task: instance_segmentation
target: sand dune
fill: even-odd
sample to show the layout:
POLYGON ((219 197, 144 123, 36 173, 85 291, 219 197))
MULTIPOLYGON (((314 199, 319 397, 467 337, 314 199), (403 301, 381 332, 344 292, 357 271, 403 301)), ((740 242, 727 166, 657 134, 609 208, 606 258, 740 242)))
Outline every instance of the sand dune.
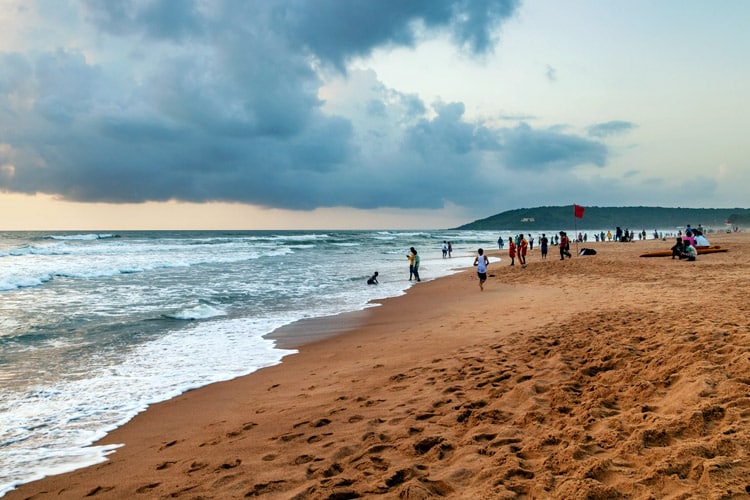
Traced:
MULTIPOLYGON (((406 294, 347 321, 353 331, 310 343, 279 365, 243 378, 194 391, 152 408, 106 438, 104 443, 125 443, 107 463, 22 486, 6 498, 297 498, 301 499, 394 498, 635 498, 748 498, 750 487, 750 234, 715 234, 711 242, 728 248, 729 252, 702 256, 695 262, 637 258, 642 252, 670 247, 672 242, 586 243, 599 254, 560 261, 553 246, 548 261, 541 261, 537 249, 530 254, 527 268, 507 266, 507 259, 491 265, 485 290, 480 292, 473 271, 418 285, 406 294)), ((279 331, 285 345, 321 338, 340 321, 335 318, 279 331)))

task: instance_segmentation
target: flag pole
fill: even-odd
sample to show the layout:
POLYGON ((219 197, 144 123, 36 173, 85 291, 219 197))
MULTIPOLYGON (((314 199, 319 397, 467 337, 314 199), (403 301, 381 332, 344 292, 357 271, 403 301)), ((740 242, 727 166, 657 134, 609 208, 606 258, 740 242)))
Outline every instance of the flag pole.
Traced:
POLYGON ((574 203, 573 207, 574 209, 574 230, 576 234, 574 235, 576 243, 576 252, 578 255, 579 251, 578 246, 579 240, 577 226, 577 219, 583 217, 584 207, 578 205, 574 203))
POLYGON ((574 235, 576 243, 576 254, 578 257, 579 253, 579 250, 578 245, 579 241, 577 228, 577 224, 576 207, 574 203, 574 230, 575 234, 574 235))

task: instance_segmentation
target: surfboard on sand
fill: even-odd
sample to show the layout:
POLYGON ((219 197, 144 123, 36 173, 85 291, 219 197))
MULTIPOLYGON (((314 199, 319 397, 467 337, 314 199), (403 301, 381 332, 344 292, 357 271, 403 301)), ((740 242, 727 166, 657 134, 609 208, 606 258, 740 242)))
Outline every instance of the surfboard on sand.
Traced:
MULTIPOLYGON (((714 253, 721 252, 726 252, 729 250, 716 245, 712 246, 700 246, 696 247, 697 252, 699 255, 704 254, 714 253)), ((672 255, 671 249, 669 250, 648 252, 640 255, 640 257, 667 257, 672 255)))

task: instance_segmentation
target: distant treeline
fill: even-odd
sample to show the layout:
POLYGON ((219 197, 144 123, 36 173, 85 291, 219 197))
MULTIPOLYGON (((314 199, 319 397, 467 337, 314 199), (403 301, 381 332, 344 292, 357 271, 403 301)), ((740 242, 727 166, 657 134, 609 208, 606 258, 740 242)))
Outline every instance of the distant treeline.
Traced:
POLYGON ((671 228, 683 228, 689 224, 695 228, 699 225, 716 230, 723 230, 729 222, 732 226, 750 227, 750 209, 743 208, 721 209, 642 207, 607 207, 585 206, 583 218, 574 219, 574 205, 516 209, 508 211, 463 225, 454 229, 469 230, 493 230, 509 228, 547 229, 562 228, 570 228, 575 224, 578 229, 629 228, 633 230, 649 230, 671 228))

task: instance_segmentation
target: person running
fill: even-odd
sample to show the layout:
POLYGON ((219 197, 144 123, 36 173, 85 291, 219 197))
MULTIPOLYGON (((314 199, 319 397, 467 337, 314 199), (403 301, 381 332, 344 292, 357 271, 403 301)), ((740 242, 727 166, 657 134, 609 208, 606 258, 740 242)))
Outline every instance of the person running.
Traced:
POLYGON ((487 267, 489 263, 487 256, 484 253, 482 248, 479 248, 477 257, 475 259, 474 264, 477 268, 477 273, 479 280, 479 286, 481 291, 483 291, 483 286, 487 278, 487 267))
POLYGON ((509 240, 509 256, 511 260, 511 266, 514 266, 514 262, 516 254, 516 246, 512 237, 510 237, 509 240))

